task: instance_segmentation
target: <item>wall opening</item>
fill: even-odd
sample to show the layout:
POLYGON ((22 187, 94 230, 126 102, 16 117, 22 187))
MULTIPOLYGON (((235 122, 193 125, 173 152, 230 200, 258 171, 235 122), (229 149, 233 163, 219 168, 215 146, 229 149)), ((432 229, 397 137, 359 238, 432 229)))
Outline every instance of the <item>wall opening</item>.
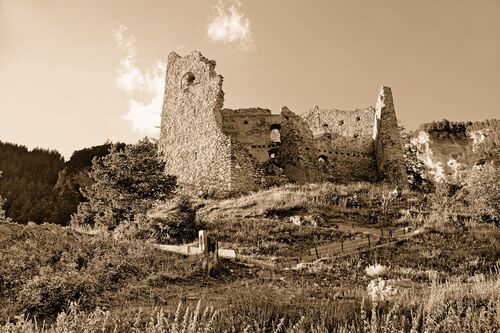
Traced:
POLYGON ((338 123, 339 126, 341 126, 345 123, 344 122, 343 120, 339 120, 338 123))
POLYGON ((275 143, 279 143, 281 142, 281 138, 280 134, 281 126, 278 124, 272 124, 270 128, 270 137, 271 141, 275 143))
POLYGON ((318 162, 325 164, 329 161, 328 160, 327 156, 323 155, 320 155, 318 159, 318 162))
POLYGON ((196 78, 192 72, 188 72, 184 74, 181 80, 181 90, 182 88, 185 92, 186 90, 186 89, 194 83, 196 78))
POLYGON ((330 132, 329 129, 328 123, 327 125, 326 123, 322 125, 323 129, 325 133, 329 133, 330 132))

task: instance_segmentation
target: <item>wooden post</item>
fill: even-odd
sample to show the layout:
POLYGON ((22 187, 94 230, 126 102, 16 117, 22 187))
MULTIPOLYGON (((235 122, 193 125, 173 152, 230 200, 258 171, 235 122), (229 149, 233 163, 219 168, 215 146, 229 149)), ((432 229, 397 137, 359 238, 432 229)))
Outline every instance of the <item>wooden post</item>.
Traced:
POLYGON ((368 235, 368 246, 371 247, 370 236, 368 233, 367 237, 368 235))
POLYGON ((384 236, 383 227, 382 229, 381 227, 381 237, 383 240, 384 236))
POLYGON ((213 238, 204 230, 199 230, 199 236, 200 254, 202 258, 202 267, 208 271, 208 275, 219 263, 218 252, 218 242, 213 238))
POLYGON ((344 250, 343 241, 341 241, 341 252, 345 251, 344 250))
POLYGON ((208 248, 208 242, 207 235, 207 231, 204 230, 200 230, 199 233, 199 242, 200 254, 203 254, 207 252, 208 248))
POLYGON ((313 248, 315 249, 315 253, 318 260, 319 259, 318 250, 317 252, 317 247, 313 248))
POLYGON ((389 229, 389 239, 392 240, 392 229, 389 229))

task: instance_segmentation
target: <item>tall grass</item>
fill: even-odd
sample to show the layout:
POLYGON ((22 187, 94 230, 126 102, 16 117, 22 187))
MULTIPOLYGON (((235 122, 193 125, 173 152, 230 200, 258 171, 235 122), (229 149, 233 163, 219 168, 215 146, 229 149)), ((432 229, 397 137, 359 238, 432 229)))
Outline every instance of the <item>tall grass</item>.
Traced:
MULTIPOLYGON (((268 317, 261 315, 266 311, 261 304, 246 304, 245 309, 233 303, 216 309, 212 306, 202 306, 200 300, 194 308, 180 304, 175 312, 169 313, 158 307, 145 316, 140 309, 131 316, 122 316, 99 308, 91 312, 81 311, 76 303, 72 303, 68 310, 59 314, 56 321, 48 326, 22 316, 0 327, 0 333, 19 333, 108 332, 139 332, 150 333, 169 332, 184 333, 207 332, 357 332, 381 333, 386 332, 497 332, 500 328, 500 277, 497 273, 493 279, 476 279, 470 283, 448 281, 443 284, 435 284, 427 293, 421 294, 411 291, 404 293, 394 302, 383 302, 375 303, 362 299, 358 304, 358 308, 347 316, 343 314, 344 320, 330 321, 326 316, 341 318, 339 314, 334 312, 342 311, 342 307, 336 307, 331 304, 306 311, 298 318, 292 320, 283 310, 280 317, 275 317, 276 313, 266 312, 268 317)), ((352 312, 351 308, 345 308, 344 312, 352 312)))

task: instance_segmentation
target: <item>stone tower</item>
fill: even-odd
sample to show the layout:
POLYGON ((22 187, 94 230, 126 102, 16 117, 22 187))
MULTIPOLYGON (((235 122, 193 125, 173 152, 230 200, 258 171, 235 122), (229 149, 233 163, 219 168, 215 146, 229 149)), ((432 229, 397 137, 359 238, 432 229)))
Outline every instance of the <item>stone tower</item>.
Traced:
POLYGON ((377 102, 375 112, 375 122, 373 134, 373 138, 375 142, 375 155, 379 174, 384 178, 404 187, 408 186, 407 178, 401 139, 393 101, 391 88, 383 86, 380 91, 377 102))
POLYGON ((221 191, 230 190, 230 171, 231 149, 230 138, 223 134, 221 127, 221 111, 224 95, 222 88, 223 77, 215 73, 215 61, 206 59, 198 51, 182 58, 174 52, 168 56, 163 108, 161 119, 161 133, 159 141, 159 153, 165 160, 167 173, 177 176, 180 184, 206 189, 216 189, 221 191))

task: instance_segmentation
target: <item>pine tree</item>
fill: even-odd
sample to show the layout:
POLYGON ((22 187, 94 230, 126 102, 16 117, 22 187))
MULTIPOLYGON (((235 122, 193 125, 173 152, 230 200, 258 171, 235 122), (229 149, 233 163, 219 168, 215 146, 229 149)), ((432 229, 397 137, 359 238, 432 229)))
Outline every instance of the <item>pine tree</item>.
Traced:
MULTIPOLYGON (((5 198, 4 200, 0 195, 0 223, 6 223, 11 221, 11 219, 6 216, 6 213, 4 209, 3 208, 5 202, 5 198)), ((2 173, 0 170, 0 179, 2 174, 2 173)))
POLYGON ((72 224, 87 224, 106 227, 111 230, 123 221, 132 221, 137 213, 143 213, 150 208, 157 201, 165 200, 173 195, 176 185, 175 177, 164 174, 165 163, 157 157, 157 144, 145 138, 136 143, 127 145, 123 150, 119 150, 116 146, 112 146, 110 153, 103 157, 94 159, 92 168, 88 176, 95 182, 92 186, 83 191, 83 195, 87 198, 88 202, 81 203, 76 214, 72 218, 72 224))

